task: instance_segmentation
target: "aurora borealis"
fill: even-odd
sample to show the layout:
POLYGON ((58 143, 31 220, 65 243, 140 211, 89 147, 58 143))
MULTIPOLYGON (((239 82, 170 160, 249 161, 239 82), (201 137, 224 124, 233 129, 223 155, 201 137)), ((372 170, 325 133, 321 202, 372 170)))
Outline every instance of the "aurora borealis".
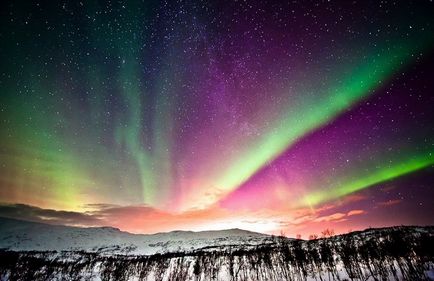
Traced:
POLYGON ((430 1, 78 1, 19 1, 2 1, 0 40, 0 143, 0 215, 34 220, 77 225, 111 225, 133 232, 152 232, 185 229, 199 230, 235 227, 272 233, 283 231, 289 235, 314 233, 328 227, 340 232, 368 227, 398 224, 434 224, 434 166, 434 83, 431 76, 434 65, 434 4, 430 1))

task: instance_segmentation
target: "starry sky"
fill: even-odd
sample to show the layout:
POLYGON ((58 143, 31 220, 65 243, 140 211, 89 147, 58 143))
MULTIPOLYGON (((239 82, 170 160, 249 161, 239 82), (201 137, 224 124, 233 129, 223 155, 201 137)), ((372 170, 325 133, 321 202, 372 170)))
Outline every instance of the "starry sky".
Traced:
POLYGON ((240 228, 264 232, 309 235, 330 227, 338 233, 375 226, 434 224, 434 82, 432 76, 434 62, 434 3, 430 1, 333 1, 183 0, 53 1, 17 0, 1 2, 0 15, 0 215, 44 222, 86 226, 111 225, 127 231, 147 233, 180 229, 194 230, 240 228))

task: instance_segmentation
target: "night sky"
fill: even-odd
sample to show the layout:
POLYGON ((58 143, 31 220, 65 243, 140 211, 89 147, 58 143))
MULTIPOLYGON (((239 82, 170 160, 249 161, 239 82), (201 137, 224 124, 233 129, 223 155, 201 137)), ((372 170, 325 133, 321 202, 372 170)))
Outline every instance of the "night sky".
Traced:
POLYGON ((395 225, 434 225, 434 3, 430 1, 222 1, 218 0, 154 1, 18 1, 2 1, 0 10, 0 216, 81 226, 111 225, 128 231, 145 233, 181 229, 197 230, 230 228, 234 227, 270 233, 284 232, 288 235, 318 233, 325 228, 332 228, 338 233, 359 229, 395 225))

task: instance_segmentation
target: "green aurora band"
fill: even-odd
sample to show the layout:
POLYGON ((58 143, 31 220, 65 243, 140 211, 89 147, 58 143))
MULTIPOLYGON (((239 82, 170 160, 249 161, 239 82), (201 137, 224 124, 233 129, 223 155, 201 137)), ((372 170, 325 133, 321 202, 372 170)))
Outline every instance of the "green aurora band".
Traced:
POLYGON ((312 208, 322 203, 337 199, 363 189, 365 189, 377 184, 392 180, 399 177, 428 167, 434 164, 434 153, 428 153, 428 155, 423 155, 405 160, 395 164, 379 168, 368 175, 347 180, 347 183, 342 184, 342 185, 329 188, 323 188, 320 190, 309 193, 302 199, 301 204, 303 206, 308 206, 312 208))
MULTIPOLYGON (((238 131, 225 131, 216 142, 219 146, 200 147, 202 142, 195 142, 197 134, 204 143, 213 136, 201 135, 202 131, 224 128, 226 124, 206 124, 186 129, 186 142, 179 142, 183 123, 188 123, 190 118, 207 119, 195 111, 194 105, 203 106, 213 93, 214 85, 199 86, 203 76, 191 77, 202 62, 206 65, 219 51, 211 39, 198 52, 207 54, 201 59, 189 52, 190 59, 182 52, 190 50, 181 43, 181 38, 189 38, 193 31, 178 24, 171 30, 171 23, 156 18, 152 6, 158 6, 158 1, 147 6, 141 1, 130 1, 127 8, 112 9, 103 15, 104 5, 97 1, 91 1, 83 7, 82 23, 64 22, 60 16, 51 18, 54 26, 58 22, 74 27, 71 32, 60 33, 61 25, 55 30, 46 30, 45 21, 21 27, 3 39, 6 43, 3 52, 5 77, 1 83, 2 119, 1 177, 2 197, 12 201, 24 194, 50 206, 69 210, 88 203, 105 202, 116 204, 143 204, 164 209, 179 197, 180 205, 187 207, 196 206, 192 201, 202 201, 202 207, 211 206, 227 194, 234 191, 303 138, 327 125, 371 96, 390 79, 413 62, 415 55, 433 47, 431 30, 416 31, 407 37, 392 38, 387 35, 371 40, 368 46, 355 46, 337 37, 336 57, 343 53, 342 59, 328 60, 330 70, 319 63, 318 69, 313 68, 316 63, 306 64, 306 73, 301 69, 294 72, 303 79, 293 79, 288 91, 274 92, 269 95, 282 102, 259 100, 265 104, 255 116, 244 116, 260 134, 247 137, 238 131), (181 87, 190 81, 197 93, 188 92, 184 97, 181 87), (204 200, 204 194, 214 191, 219 195, 211 200, 204 200), (197 146, 199 156, 185 155, 197 146), (200 184, 179 187, 183 182, 200 184), (33 42, 39 42, 38 48, 33 48, 33 42), (72 38, 64 39, 64 33, 72 38), (151 34, 157 30, 161 35, 151 34)), ((341 176, 338 181, 323 186, 317 185, 309 186, 300 201, 302 206, 314 206, 427 167, 433 164, 432 152, 416 153, 409 151, 406 157, 396 158, 391 166, 381 166, 367 175, 360 172, 341 176)), ((230 104, 237 93, 225 93, 230 104)), ((204 43, 198 39, 184 44, 200 45, 204 43)), ((222 77, 230 76, 232 69, 228 68, 222 77)), ((205 114, 213 114, 212 109, 204 109, 205 114)), ((200 25, 200 19, 193 18, 196 25, 200 25)), ((285 82, 289 77, 277 77, 285 82)))
MULTIPOLYGON (((426 39, 424 41, 420 40, 418 44, 406 44, 402 42, 391 47, 385 47, 374 53, 360 56, 358 63, 346 66, 337 77, 342 77, 338 83, 320 88, 304 88, 294 92, 301 93, 289 100, 292 104, 285 107, 281 116, 267 125, 268 131, 261 134, 258 140, 244 147, 248 148, 240 152, 237 159, 227 164, 227 168, 217 176, 217 185, 229 193, 244 183, 259 170, 272 161, 309 133, 331 122, 341 114, 374 93, 376 89, 396 73, 412 62, 413 53, 419 52, 430 46, 430 40, 426 39)), ((415 170, 414 164, 407 168, 403 165, 399 165, 397 169, 393 169, 393 177, 415 170)), ((427 166, 430 162, 422 161, 422 166, 416 165, 418 169, 427 166)), ((314 202, 319 201, 310 199, 314 202)), ((358 186, 359 182, 354 184, 358 186)))

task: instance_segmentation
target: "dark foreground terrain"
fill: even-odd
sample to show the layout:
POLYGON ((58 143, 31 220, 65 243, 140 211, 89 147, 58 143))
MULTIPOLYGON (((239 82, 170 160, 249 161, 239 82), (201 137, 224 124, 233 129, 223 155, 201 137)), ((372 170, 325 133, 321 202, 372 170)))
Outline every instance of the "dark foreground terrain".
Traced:
POLYGON ((434 227, 393 227, 391 228, 373 229, 337 236, 306 241, 279 237, 264 236, 261 243, 242 242, 213 245, 186 250, 162 252, 149 255, 123 254, 97 251, 72 250, 68 251, 20 251, 9 249, 0 249, 0 280, 7 280, 169 280, 321 280, 434 280, 434 227))

